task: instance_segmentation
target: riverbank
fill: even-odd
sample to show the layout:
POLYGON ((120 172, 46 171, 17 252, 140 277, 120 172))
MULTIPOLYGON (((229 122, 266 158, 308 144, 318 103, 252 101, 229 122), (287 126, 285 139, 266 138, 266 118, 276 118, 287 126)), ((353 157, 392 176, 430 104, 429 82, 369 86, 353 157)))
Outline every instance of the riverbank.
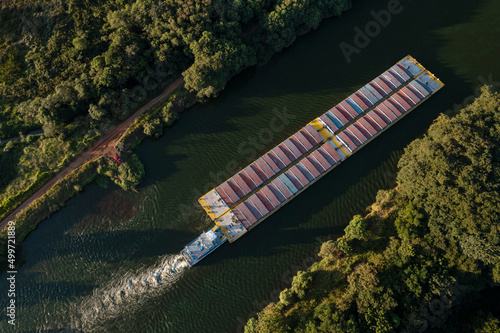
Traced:
POLYGON ((421 329, 440 329, 475 332, 498 331, 500 327, 500 313, 495 302, 490 301, 485 291, 498 294, 500 290, 500 250, 498 224, 500 215, 498 176, 500 162, 494 157, 500 140, 500 133, 488 130, 499 127, 500 119, 497 108, 500 104, 500 94, 485 85, 480 96, 473 103, 452 116, 441 115, 433 124, 425 136, 410 143, 399 161, 398 183, 394 189, 379 191, 374 204, 368 207, 366 216, 356 215, 345 229, 343 237, 323 243, 319 252, 320 259, 293 277, 290 287, 281 291, 278 302, 269 304, 254 318, 248 321, 245 332, 251 333, 303 331, 314 332, 350 331, 375 332, 410 331, 421 329))
MULTIPOLYGON (((176 89, 182 86, 184 79, 180 77, 163 90, 163 92, 138 110, 124 122, 114 128, 106 135, 93 144, 54 177, 44 184, 40 183, 41 187, 18 206, 0 223, 0 265, 6 265, 7 226, 9 221, 14 221, 16 225, 16 246, 20 245, 28 234, 40 223, 65 205, 66 202, 80 192, 100 174, 106 175, 123 187, 130 188, 136 185, 144 175, 144 171, 138 159, 133 155, 129 156, 136 166, 135 170, 132 174, 133 179, 131 185, 127 182, 122 184, 123 179, 118 177, 120 167, 123 168, 129 164, 125 163, 118 165, 113 158, 117 152, 115 147, 122 138, 128 138, 141 134, 128 132, 132 124, 139 123, 138 118, 149 110, 153 110, 159 105, 176 89)), ((42 180, 47 179, 46 175, 42 180)))
MULTIPOLYGON (((61 160, 70 161, 80 154, 97 135, 109 132, 109 128, 130 116, 140 105, 156 94, 170 81, 180 75, 184 77, 187 90, 201 100, 218 95, 224 88, 229 79, 244 69, 267 60, 271 54, 291 44, 298 35, 318 25, 321 19, 340 14, 351 7, 350 0, 328 0, 317 7, 311 3, 292 8, 279 3, 239 4, 235 5, 203 3, 195 12, 188 6, 168 6, 164 3, 132 4, 125 8, 117 3, 97 4, 91 10, 82 6, 54 6, 28 7, 21 11, 19 4, 13 3, 0 7, 0 17, 7 23, 0 36, 0 44, 3 50, 0 54, 0 137, 21 137, 20 142, 8 141, 0 155, 0 163, 5 165, 0 180, 0 202, 5 203, 0 214, 1 219, 39 186, 38 174, 49 172, 56 173, 66 166, 61 160), (45 135, 40 137, 22 134, 41 126, 45 135), (18 21, 27 21, 31 23, 26 29, 16 30, 18 21), (317 15, 312 18, 302 14, 311 6, 317 15), (176 24, 166 24, 168 17, 177 19, 176 24), (73 119, 83 119, 75 124, 69 124, 73 119), (36 150, 46 153, 34 157, 36 150), (164 12, 162 18, 153 13, 164 12)), ((145 128, 145 132, 160 129, 159 118, 145 128)))
POLYGON ((18 214, 36 200, 38 199, 53 186, 62 179, 81 166, 89 162, 104 156, 111 158, 117 153, 115 147, 117 143, 127 131, 132 124, 145 112, 155 107, 159 104, 177 88, 183 84, 183 78, 179 78, 162 91, 162 93, 138 110, 124 122, 114 128, 104 136, 98 140, 87 149, 74 160, 63 170, 58 173, 55 177, 51 179, 42 186, 36 192, 26 199, 8 215, 4 218, 0 224, 0 229, 4 229, 8 221, 12 220, 15 221, 18 214))
MULTIPOLYGON (((111 130, 108 134, 93 145, 62 171, 27 199, 3 220, 0 227, 5 227, 10 220, 16 221, 18 215, 22 216, 23 211, 29 211, 29 205, 38 200, 43 201, 45 192, 67 175, 76 170, 85 163, 93 160, 98 156, 114 157, 116 150, 131 151, 136 148, 145 137, 146 129, 144 125, 151 121, 156 126, 151 135, 157 138, 163 131, 163 127, 171 125, 176 118, 175 114, 200 101, 205 101, 210 97, 217 95, 231 78, 245 68, 245 66, 239 68, 226 70, 225 79, 221 80, 217 79, 215 83, 210 81, 202 83, 196 78, 198 72, 186 70, 183 75, 187 80, 188 91, 179 92, 178 98, 170 101, 164 101, 165 97, 186 81, 181 76, 159 95, 144 106, 116 128, 111 130), (161 112, 153 107, 161 103, 166 103, 165 107, 166 115, 163 121, 156 118, 161 112), (153 109, 152 114, 139 117, 146 109, 153 109), (218 86, 216 90, 212 89, 212 84, 218 86), (197 91, 196 96, 192 93, 197 91)), ((339 15, 344 11, 351 8, 351 3, 347 1, 339 1, 343 4, 337 8, 331 9, 322 14, 320 20, 300 28, 296 27, 295 35, 281 36, 279 32, 273 31, 268 25, 264 30, 255 24, 246 32, 241 35, 241 39, 247 40, 255 33, 254 39, 250 43, 256 45, 257 51, 257 57, 254 61, 250 61, 247 65, 252 66, 258 62, 262 64, 269 60, 271 55, 290 45, 296 37, 305 33, 318 26, 321 20, 335 15, 339 15), (270 48, 262 48, 261 41, 273 34, 276 41, 283 40, 270 48)), ((30 225, 26 230, 33 230, 39 223, 56 210, 51 210, 49 214, 42 214, 30 220, 30 225)), ((66 201, 79 191, 63 197, 63 202, 58 204, 62 207, 66 201)), ((0 243, 6 240, 4 228, 0 234, 0 243)), ((27 234, 22 233, 23 237, 18 242, 18 246, 27 234)), ((133 175, 134 180, 140 179, 140 175, 133 175)), ((128 164, 124 164, 119 167, 124 169, 128 164)), ((0 262, 4 262, 6 258, 0 258, 0 262)), ((80 187, 80 184, 73 184, 74 187, 80 187)))
POLYGON ((405 8, 361 53, 353 56, 353 62, 348 66, 338 45, 344 41, 353 44, 354 28, 372 20, 371 10, 379 11, 387 8, 387 1, 356 1, 354 8, 339 19, 326 20, 318 29, 300 38, 288 49, 273 57, 267 65, 246 70, 232 80, 218 98, 194 106, 186 112, 157 141, 145 140, 136 151, 148 174, 136 191, 123 191, 112 185, 104 189, 93 183, 29 234, 17 255, 24 263, 17 276, 18 330, 29 332, 54 330, 96 332, 109 331, 174 333, 200 331, 212 333, 242 331, 249 315, 279 298, 279 293, 290 286, 291 280, 298 270, 306 270, 327 235, 338 235, 354 216, 373 203, 379 188, 389 188, 395 176, 397 160, 407 144, 423 134, 442 111, 469 101, 480 81, 477 76, 499 82, 500 74, 494 50, 497 22, 489 20, 498 16, 498 2, 439 2, 427 0, 422 2, 404 2, 405 8), (429 66, 447 85, 443 91, 372 143, 370 147, 316 184, 292 205, 281 210, 266 223, 238 242, 224 245, 201 265, 188 270, 172 285, 164 283, 150 292, 140 284, 127 287, 129 277, 149 277, 165 256, 176 254, 186 243, 211 226, 196 200, 206 185, 216 186, 250 162, 254 151, 258 157, 357 89, 408 53, 429 66), (125 303, 101 305, 101 300, 129 293, 135 287, 125 303), (294 117, 284 126, 273 126, 276 112, 294 117), (82 328, 80 322, 85 319, 95 330, 82 328), (100 320, 89 320, 88 314, 98 313, 100 320), (464 48, 464 35, 471 37, 464 48), (423 16, 427 24, 417 24, 423 16))

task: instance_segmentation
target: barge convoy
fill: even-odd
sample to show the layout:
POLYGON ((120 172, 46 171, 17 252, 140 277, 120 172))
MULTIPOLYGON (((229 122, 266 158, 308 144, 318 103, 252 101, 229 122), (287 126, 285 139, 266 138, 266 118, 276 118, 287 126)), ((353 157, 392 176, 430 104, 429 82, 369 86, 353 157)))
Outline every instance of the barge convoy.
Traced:
POLYGON ((309 123, 294 134, 230 178, 198 199, 199 202, 216 225, 210 230, 203 233, 185 247, 181 252, 191 267, 197 263, 226 241, 233 242, 267 218, 307 188, 421 104, 445 85, 411 56, 407 56, 392 67, 332 108, 309 123))

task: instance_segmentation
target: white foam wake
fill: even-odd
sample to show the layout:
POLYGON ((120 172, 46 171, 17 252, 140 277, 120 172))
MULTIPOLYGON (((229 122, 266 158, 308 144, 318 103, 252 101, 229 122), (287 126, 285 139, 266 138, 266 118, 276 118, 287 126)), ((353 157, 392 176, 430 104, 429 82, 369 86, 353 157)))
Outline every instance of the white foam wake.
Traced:
POLYGON ((118 281, 114 281, 107 286, 95 289, 92 295, 85 301, 81 308, 81 328, 85 331, 90 331, 93 326, 100 320, 113 317, 123 309, 131 310, 131 306, 137 306, 139 302, 171 287, 179 279, 189 266, 181 254, 169 255, 161 257, 157 264, 137 274, 127 274, 118 281))

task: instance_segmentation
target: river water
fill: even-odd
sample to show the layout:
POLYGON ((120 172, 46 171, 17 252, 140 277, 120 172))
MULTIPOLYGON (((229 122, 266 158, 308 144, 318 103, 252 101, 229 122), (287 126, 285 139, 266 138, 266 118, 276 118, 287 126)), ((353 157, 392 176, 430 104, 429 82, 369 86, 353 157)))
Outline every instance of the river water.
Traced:
MULTIPOLYGON (((147 175, 137 192, 125 192, 112 185, 105 189, 93 184, 60 211, 44 222, 27 238, 17 258, 25 263, 16 276, 17 327, 9 326, 3 316, 0 322, 0 332, 240 332, 248 317, 276 298, 297 271, 311 264, 322 242, 339 234, 354 214, 362 213, 374 199, 378 189, 388 187, 393 183, 398 158, 407 144, 423 133, 440 113, 469 99, 481 83, 500 81, 500 68, 498 64, 500 3, 494 0, 464 1, 401 1, 401 13, 392 15, 390 23, 372 34, 369 43, 352 55, 349 65, 338 45, 343 42, 354 45, 355 27, 362 29, 374 19, 371 12, 386 9, 389 2, 360 0, 343 17, 325 20, 318 29, 298 38, 293 46, 276 55, 263 67, 248 69, 232 80, 218 98, 192 108, 158 141, 145 141, 137 151, 145 165, 147 175), (184 245, 213 224, 196 201, 199 196, 324 112, 402 58, 409 53, 447 84, 444 89, 263 223, 233 244, 225 244, 194 268, 189 268, 177 255, 184 245)), ((2 306, 7 304, 5 274, 0 285, 2 306)))

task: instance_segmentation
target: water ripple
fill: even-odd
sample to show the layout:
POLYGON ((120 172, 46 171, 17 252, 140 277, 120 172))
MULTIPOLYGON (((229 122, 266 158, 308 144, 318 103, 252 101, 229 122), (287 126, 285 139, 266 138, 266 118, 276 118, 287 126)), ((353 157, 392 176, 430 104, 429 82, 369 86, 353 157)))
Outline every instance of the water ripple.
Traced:
POLYGON ((87 298, 83 303, 81 307, 81 317, 77 326, 86 332, 93 332, 99 329, 101 322, 105 321, 117 316, 123 311, 130 311, 139 306, 145 299, 150 298, 172 287, 189 267, 181 254, 162 256, 158 263, 138 273, 133 274, 129 273, 117 281, 113 281, 104 287, 95 289, 92 295, 87 298))

